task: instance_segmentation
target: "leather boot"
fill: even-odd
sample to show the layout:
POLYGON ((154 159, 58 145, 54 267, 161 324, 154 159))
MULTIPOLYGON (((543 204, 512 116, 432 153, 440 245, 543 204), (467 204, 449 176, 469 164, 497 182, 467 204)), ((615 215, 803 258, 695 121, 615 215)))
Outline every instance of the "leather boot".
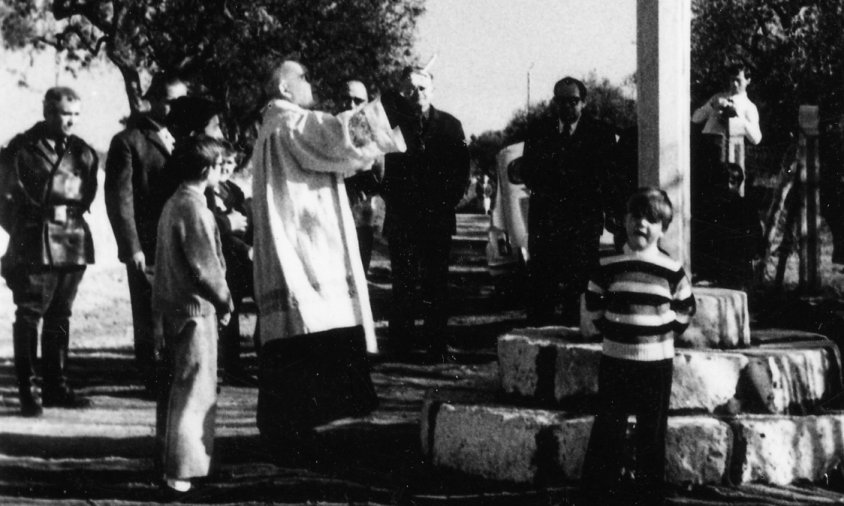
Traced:
POLYGON ((29 326, 16 321, 13 325, 13 343, 16 375, 18 383, 21 412, 24 417, 36 417, 42 414, 41 402, 34 385, 35 373, 34 367, 37 354, 37 327, 29 326))
POLYGON ((44 384, 43 391, 43 406, 48 407, 81 408, 90 406, 90 401, 82 397, 78 397, 72 389, 67 385, 65 373, 68 355, 69 335, 69 324, 67 319, 54 324, 45 321, 42 333, 42 355, 44 384))

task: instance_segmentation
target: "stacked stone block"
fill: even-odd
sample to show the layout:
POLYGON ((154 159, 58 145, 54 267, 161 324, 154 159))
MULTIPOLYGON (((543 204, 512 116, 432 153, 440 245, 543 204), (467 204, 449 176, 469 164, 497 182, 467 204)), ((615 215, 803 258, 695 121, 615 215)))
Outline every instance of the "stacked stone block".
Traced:
MULTIPOLYGON (((800 331, 758 330, 750 333, 744 293, 719 289, 695 290, 699 309, 691 328, 691 337, 677 349, 670 407, 666 478, 675 483, 733 483, 760 482, 782 485, 801 480, 818 481, 844 458, 844 414, 833 410, 841 390, 840 361, 837 348, 824 336, 800 331)), ((584 342, 578 329, 552 327, 515 330, 498 338, 501 389, 496 398, 469 399, 440 392, 425 401, 422 435, 423 449, 434 464, 487 478, 524 483, 579 479, 592 422, 590 403, 597 392, 597 374, 601 353, 600 343, 584 342)))

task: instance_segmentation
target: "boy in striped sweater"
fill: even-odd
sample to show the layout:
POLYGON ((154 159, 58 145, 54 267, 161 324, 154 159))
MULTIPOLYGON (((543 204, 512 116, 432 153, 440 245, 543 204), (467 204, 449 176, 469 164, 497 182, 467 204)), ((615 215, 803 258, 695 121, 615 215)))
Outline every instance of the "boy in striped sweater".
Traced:
MULTIPOLYGON (((657 245, 673 218, 672 204, 664 191, 654 188, 640 188, 628 200, 625 220, 626 242, 620 254, 602 258, 599 267, 590 279, 585 296, 584 323, 591 321, 603 339, 603 352, 599 373, 599 406, 592 430, 583 470, 584 491, 600 505, 617 500, 630 505, 629 498, 617 498, 628 415, 635 414, 636 479, 641 492, 634 495, 646 505, 658 502, 664 476, 667 418, 673 373, 674 335, 684 332, 696 308, 689 281, 681 264, 668 257, 657 245)), ((583 330, 593 326, 583 324, 583 330)))

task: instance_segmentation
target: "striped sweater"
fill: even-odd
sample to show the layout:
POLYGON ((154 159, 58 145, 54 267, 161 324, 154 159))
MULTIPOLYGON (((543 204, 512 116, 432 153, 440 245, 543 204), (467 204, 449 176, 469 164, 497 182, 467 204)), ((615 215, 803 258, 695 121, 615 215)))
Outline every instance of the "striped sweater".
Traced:
POLYGON ((623 254, 604 257, 600 260, 600 266, 590 279, 585 297, 584 319, 593 321, 596 329, 603 337, 603 354, 615 358, 639 361, 654 361, 674 358, 674 335, 682 333, 687 327, 696 307, 690 283, 681 264, 661 252, 643 253, 634 251, 625 245, 623 254))

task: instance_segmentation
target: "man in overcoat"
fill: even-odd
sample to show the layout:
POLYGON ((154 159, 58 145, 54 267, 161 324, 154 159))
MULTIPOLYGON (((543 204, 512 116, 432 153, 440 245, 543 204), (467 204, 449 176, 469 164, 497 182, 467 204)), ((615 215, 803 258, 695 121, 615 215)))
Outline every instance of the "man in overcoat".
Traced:
POLYGON ((263 437, 289 451, 306 444, 314 427, 341 417, 368 413, 378 403, 370 377, 366 352, 377 352, 367 285, 359 254, 354 223, 343 183, 345 176, 370 167, 379 154, 396 148, 385 114, 378 103, 365 105, 360 111, 347 111, 336 115, 310 110, 314 99, 305 68, 298 62, 286 61, 272 71, 266 90, 271 99, 263 113, 263 120, 253 152, 254 287, 260 328, 258 427, 263 437))
POLYGON ((131 117, 126 128, 112 139, 106 162, 106 174, 104 187, 106 208, 118 248, 118 259, 126 265, 132 312, 135 358, 136 366, 148 391, 154 394, 153 352, 154 348, 151 303, 151 286, 147 276, 154 261, 157 225, 163 206, 176 186, 171 182, 177 179, 165 175, 165 166, 174 146, 174 138, 164 125, 171 104, 176 98, 186 95, 188 88, 179 77, 157 74, 145 95, 151 107, 148 112, 131 117))
POLYGON ((392 343, 402 354, 419 341, 436 361, 449 361, 453 359, 447 348, 448 266, 452 235, 456 232, 455 208, 465 192, 469 181, 469 155, 461 122, 451 115, 432 106, 433 76, 424 68, 408 67, 403 72, 398 96, 387 94, 384 102, 392 123, 398 123, 407 145, 407 152, 386 154, 382 193, 386 205, 385 232, 388 239, 391 265, 393 306, 389 322, 389 336, 392 343), (424 324, 421 339, 415 335, 414 321, 420 306, 424 324))
POLYGON ((19 389, 21 413, 25 416, 40 416, 43 406, 74 408, 89 406, 88 400, 75 394, 65 377, 69 342, 69 321, 74 300, 87 265, 94 262, 93 240, 83 214, 89 210, 97 189, 98 160, 95 151, 72 132, 81 110, 81 100, 73 89, 55 86, 46 92, 43 104, 44 121, 16 136, 0 154, 0 224, 9 234, 8 249, 0 262, 3 276, 12 292, 16 309, 13 336, 15 368, 19 389), (39 322, 43 318, 41 333, 43 386, 40 399, 34 384, 39 322))
POLYGON ((527 295, 527 315, 529 324, 537 326, 555 324, 577 325, 579 321, 579 296, 585 290, 590 269, 597 265, 600 237, 603 230, 610 157, 615 141, 612 130, 582 114, 587 94, 586 86, 577 79, 566 77, 555 83, 551 114, 535 125, 527 134, 522 164, 522 177, 530 192, 528 220, 529 248, 527 295), (556 306, 562 302, 562 318, 556 315, 556 306))

